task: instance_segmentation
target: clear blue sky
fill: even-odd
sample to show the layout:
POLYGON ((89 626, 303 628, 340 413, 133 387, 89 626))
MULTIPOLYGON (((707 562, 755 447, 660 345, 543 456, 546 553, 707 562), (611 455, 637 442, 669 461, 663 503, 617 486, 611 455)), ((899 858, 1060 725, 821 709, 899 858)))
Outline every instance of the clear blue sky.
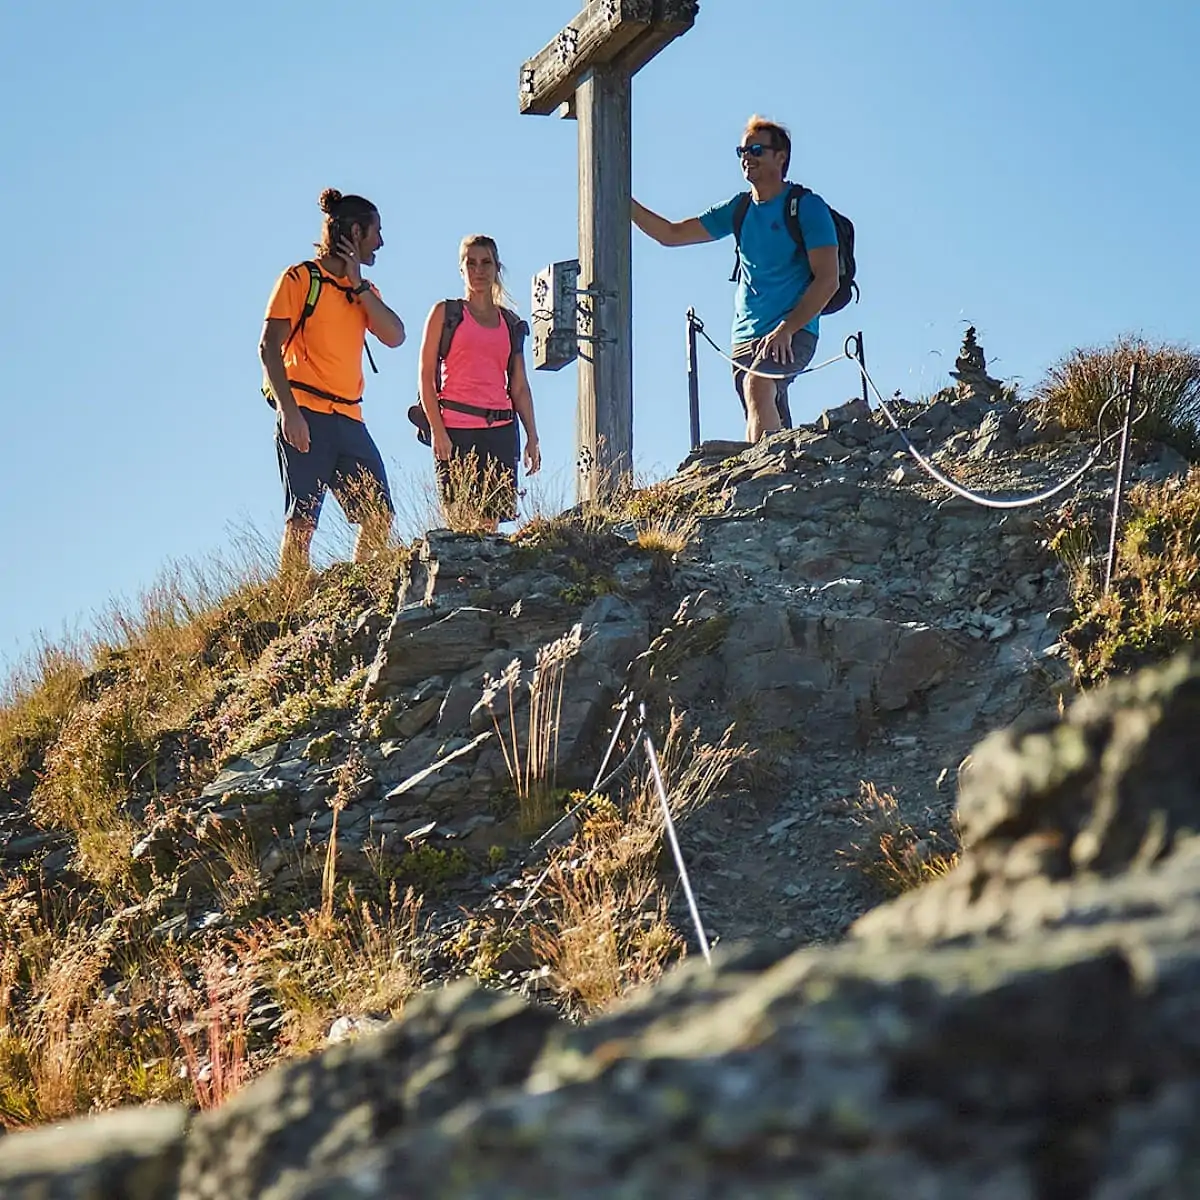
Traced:
MULTIPOLYGON (((517 114, 517 68, 579 10, 577 1, 360 0, 337 7, 306 0, 166 4, 149 0, 9 0, 0 9, 0 220, 7 242, 0 302, 5 464, 0 484, 0 660, 22 654, 40 629, 53 638, 119 594, 137 593, 171 558, 205 558, 248 524, 275 538, 281 509, 270 413, 258 394, 257 342, 265 301, 278 271, 310 253, 323 186, 364 193, 381 208, 386 243, 372 275, 411 330, 404 348, 379 351, 364 410, 400 493, 431 470, 403 415, 413 398, 419 329, 432 302, 457 291, 456 246, 463 233, 486 230, 498 239, 514 294, 527 313, 530 275, 548 261, 574 257, 576 241, 575 125, 517 114)), ((634 194, 671 218, 695 215, 741 186, 733 150, 746 117, 756 110, 791 125, 797 142, 792 173, 856 219, 863 303, 825 324, 821 358, 859 326, 882 389, 919 393, 943 384, 966 320, 976 323, 996 374, 1032 383, 1062 353, 1133 329, 1166 340, 1196 340, 1200 324, 1200 162, 1198 155, 1200 8, 1183 0, 1015 0, 986 4, 951 0, 703 0, 697 25, 637 77, 634 111, 634 194)), ((635 234, 635 445, 641 469, 672 470, 688 448, 683 313, 691 303, 724 341, 731 305, 731 243, 667 251, 635 234)), ((532 378, 548 471, 569 494, 576 370, 532 378)), ((705 436, 739 436, 740 415, 722 364, 705 352, 701 378, 705 436)), ((793 414, 805 420, 856 391, 853 375, 828 371, 793 391, 793 414)))

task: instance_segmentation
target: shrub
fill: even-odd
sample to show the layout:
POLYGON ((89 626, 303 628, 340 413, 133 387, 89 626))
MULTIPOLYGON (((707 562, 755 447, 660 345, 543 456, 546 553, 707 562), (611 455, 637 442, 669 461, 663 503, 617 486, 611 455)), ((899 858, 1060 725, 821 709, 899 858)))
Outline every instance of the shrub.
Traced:
MULTIPOLYGON (((1200 456, 1200 353, 1186 346, 1155 344, 1127 334, 1108 347, 1078 349, 1051 367, 1046 378, 1033 391, 1033 401, 1042 419, 1056 419, 1065 429, 1094 430, 1108 401, 1114 394, 1114 384, 1126 385, 1133 362, 1139 362, 1139 397, 1148 412, 1135 428, 1138 437, 1163 441, 1194 461, 1200 456)), ((1103 430, 1107 433, 1119 428, 1124 414, 1124 402, 1118 398, 1104 414, 1103 430)))
POLYGON ((959 849, 933 830, 919 832, 901 816, 897 800, 892 793, 879 791, 874 783, 864 781, 860 786, 860 795, 850 806, 850 818, 861 832, 847 850, 840 852, 847 863, 880 886, 888 896, 896 896, 948 873, 958 863, 959 849))

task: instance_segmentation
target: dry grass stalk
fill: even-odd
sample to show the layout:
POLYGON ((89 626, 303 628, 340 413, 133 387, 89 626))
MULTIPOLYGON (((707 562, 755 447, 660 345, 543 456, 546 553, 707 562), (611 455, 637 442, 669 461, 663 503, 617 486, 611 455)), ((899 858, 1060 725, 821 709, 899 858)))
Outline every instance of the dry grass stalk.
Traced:
POLYGON ((174 988, 172 1000, 177 1036, 196 1103, 202 1109, 212 1109, 223 1103, 246 1083, 251 1073, 247 1045, 247 1021, 254 984, 252 962, 227 962, 219 952, 211 951, 202 958, 200 969, 202 988, 192 987, 180 962, 173 963, 174 988))
POLYGON ((848 850, 840 852, 849 864, 882 887, 890 897, 913 889, 947 873, 957 865, 960 851, 949 845, 934 831, 919 833, 900 814, 897 800, 892 793, 879 791, 873 782, 861 782, 859 798, 851 806, 850 819, 862 832, 848 850))
POLYGON ((527 832, 539 829, 552 814, 557 777, 560 722, 567 666, 579 650, 582 639, 581 627, 577 622, 568 633, 538 649, 534 667, 527 682, 519 659, 514 659, 497 679, 485 679, 485 693, 493 698, 503 691, 507 698, 507 731, 502 727, 500 715, 492 708, 493 722, 512 784, 518 798, 522 828, 527 832), (519 691, 528 688, 528 709, 522 738, 517 716, 519 691))
POLYGON ((322 875, 321 919, 332 928, 337 878, 337 847, 339 816, 341 812, 354 797, 360 777, 365 769, 365 761, 360 753, 354 751, 340 767, 337 776, 336 791, 330 802, 333 818, 326 850, 322 875))
POLYGON ((485 533, 495 528, 495 514, 507 515, 514 496, 509 474, 490 459, 481 466, 474 450, 467 455, 452 457, 446 465, 448 480, 441 493, 442 511, 446 528, 461 533, 485 533))

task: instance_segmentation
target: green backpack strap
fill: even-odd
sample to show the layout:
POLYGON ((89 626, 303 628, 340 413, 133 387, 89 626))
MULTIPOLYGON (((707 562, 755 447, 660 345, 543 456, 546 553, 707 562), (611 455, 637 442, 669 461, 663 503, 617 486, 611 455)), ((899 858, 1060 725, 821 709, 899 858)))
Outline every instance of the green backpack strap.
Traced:
POLYGON ((295 337, 301 330, 315 310, 322 289, 323 277, 320 269, 314 261, 306 261, 300 265, 307 269, 309 277, 309 287, 299 320, 293 328, 283 346, 285 352, 295 337))
MULTIPOLYGON (((315 311, 325 279, 319 267, 314 261, 305 261, 302 265, 307 269, 309 276, 309 287, 299 320, 284 343, 283 350, 286 351, 292 341, 315 311)), ((364 347, 372 372, 378 375, 378 370, 368 343, 364 342, 364 347)), ((343 291, 350 299, 350 291, 331 281, 332 285, 343 291)))

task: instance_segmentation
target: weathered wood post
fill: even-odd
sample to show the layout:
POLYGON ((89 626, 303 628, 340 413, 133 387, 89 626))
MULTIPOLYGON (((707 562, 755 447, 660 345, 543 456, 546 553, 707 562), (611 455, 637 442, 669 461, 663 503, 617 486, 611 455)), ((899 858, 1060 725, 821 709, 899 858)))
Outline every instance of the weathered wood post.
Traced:
POLYGON ((578 499, 590 500, 615 487, 633 469, 632 384, 631 83, 635 73, 694 23, 699 0, 591 0, 555 40, 522 66, 519 95, 521 112, 545 115, 558 111, 579 122, 579 297, 577 327, 580 364, 576 430, 578 499))

